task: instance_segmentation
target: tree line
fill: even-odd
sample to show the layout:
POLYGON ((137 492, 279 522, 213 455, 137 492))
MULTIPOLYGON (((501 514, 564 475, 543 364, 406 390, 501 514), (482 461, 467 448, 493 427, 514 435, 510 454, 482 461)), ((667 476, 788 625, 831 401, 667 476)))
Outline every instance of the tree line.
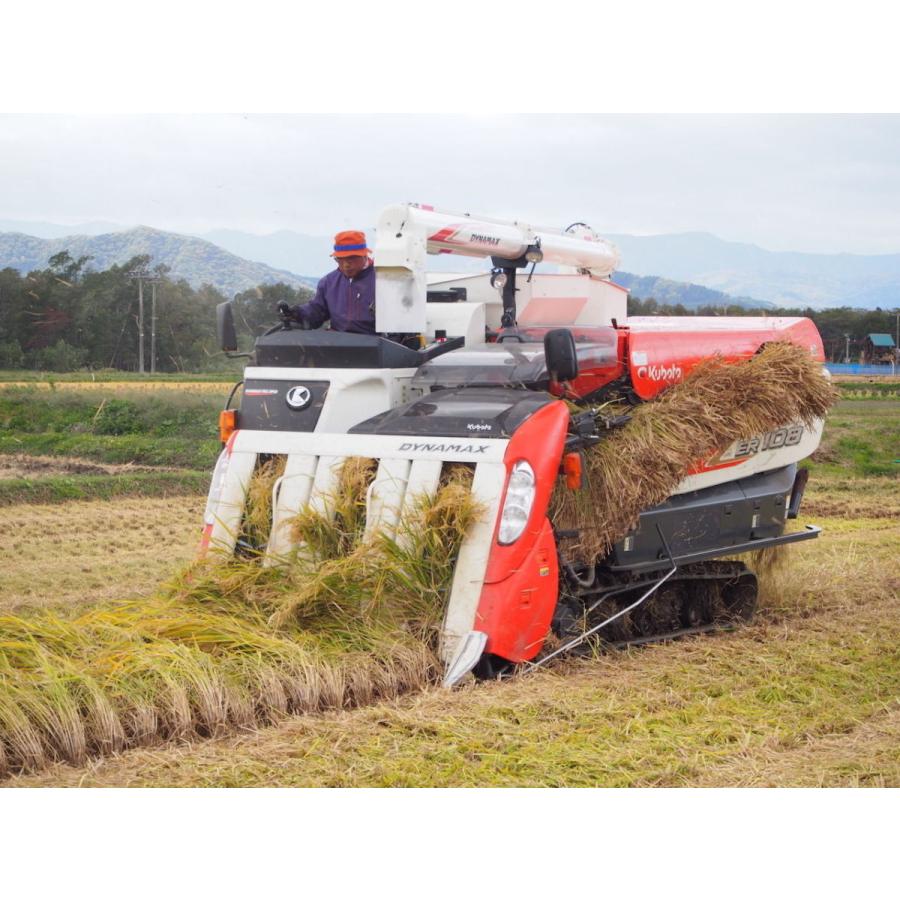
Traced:
MULTIPOLYGON (((156 280, 156 370, 160 372, 207 372, 233 368, 217 345, 214 307, 228 298, 209 284, 194 290, 186 280, 169 278, 168 266, 151 266, 152 259, 144 254, 100 272, 89 268, 90 257, 73 258, 67 251, 51 257, 46 268, 23 275, 13 268, 0 269, 0 369, 32 369, 67 372, 79 369, 112 369, 139 371, 138 272, 156 280)), ((277 321, 276 302, 295 304, 307 300, 312 292, 283 284, 263 285, 235 296, 235 314, 243 346, 249 350, 252 337, 277 321)), ((144 283, 145 371, 150 371, 151 287, 144 283)))
POLYGON ((892 311, 879 309, 869 310, 850 307, 841 307, 818 310, 810 308, 776 308, 768 309, 748 308, 737 305, 717 306, 704 305, 689 309, 682 304, 670 305, 658 303, 653 297, 643 300, 628 294, 628 314, 636 316, 658 315, 741 316, 769 316, 806 317, 812 319, 822 336, 826 357, 833 362, 843 362, 848 348, 848 335, 851 360, 856 361, 862 352, 867 335, 874 333, 886 333, 896 337, 897 315, 900 309, 892 311))
MULTIPOLYGON (((91 270, 89 257, 72 258, 67 251, 51 257, 46 268, 23 275, 13 268, 0 269, 0 369, 29 369, 67 371, 83 369, 139 370, 138 272, 144 272, 157 281, 156 370, 162 372, 204 372, 233 369, 217 344, 214 307, 228 298, 209 284, 194 290, 184 279, 170 279, 166 265, 151 266, 151 257, 142 255, 103 271, 91 270)), ((813 320, 821 333, 829 360, 843 361, 849 343, 851 357, 857 358, 869 333, 896 333, 896 312, 843 307, 820 310, 793 308, 766 309, 765 316, 804 316, 813 320)), ((242 349, 251 349, 252 339, 277 321, 276 304, 283 301, 292 305, 309 300, 313 292, 281 283, 261 286, 236 295, 234 308, 242 349)), ((628 294, 628 315, 759 316, 764 311, 735 305, 687 307, 659 303, 652 297, 644 300, 628 294)), ((150 287, 145 284, 145 370, 150 371, 150 287)))

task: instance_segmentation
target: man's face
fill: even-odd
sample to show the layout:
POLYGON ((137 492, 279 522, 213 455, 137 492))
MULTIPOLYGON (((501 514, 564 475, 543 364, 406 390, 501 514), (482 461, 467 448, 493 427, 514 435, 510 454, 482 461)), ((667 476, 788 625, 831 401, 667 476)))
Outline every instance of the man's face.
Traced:
POLYGON ((336 259, 337 265, 342 274, 346 277, 351 279, 357 276, 367 265, 367 257, 363 256, 350 256, 348 257, 341 257, 336 259))

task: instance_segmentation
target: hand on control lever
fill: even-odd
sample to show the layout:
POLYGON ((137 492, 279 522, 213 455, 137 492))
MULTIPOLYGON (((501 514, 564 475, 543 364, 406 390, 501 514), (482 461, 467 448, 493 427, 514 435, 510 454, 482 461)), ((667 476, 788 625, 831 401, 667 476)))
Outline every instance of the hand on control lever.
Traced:
POLYGON ((298 324, 301 330, 309 330, 310 327, 307 319, 299 313, 299 307, 292 307, 287 303, 283 301, 277 303, 277 308, 282 320, 282 326, 286 329, 290 329, 298 324))
POLYGON ((282 301, 277 304, 278 311, 282 318, 283 327, 287 329, 294 327, 298 327, 302 330, 310 330, 310 324, 307 318, 301 311, 300 305, 292 307, 285 302, 282 301))

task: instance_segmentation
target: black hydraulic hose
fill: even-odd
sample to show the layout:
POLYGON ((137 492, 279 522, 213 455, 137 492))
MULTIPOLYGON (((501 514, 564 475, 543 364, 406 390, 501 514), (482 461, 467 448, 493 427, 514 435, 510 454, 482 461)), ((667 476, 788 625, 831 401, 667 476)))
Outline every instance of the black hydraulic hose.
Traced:
POLYGON ((593 587, 596 581, 596 569, 591 567, 592 574, 589 579, 585 579, 576 572, 574 566, 569 562, 563 564, 567 574, 577 585, 588 590, 593 587))
POLYGON ((224 409, 226 411, 230 409, 231 402, 233 398, 239 387, 243 385, 244 381, 240 379, 233 387, 226 402, 224 409))

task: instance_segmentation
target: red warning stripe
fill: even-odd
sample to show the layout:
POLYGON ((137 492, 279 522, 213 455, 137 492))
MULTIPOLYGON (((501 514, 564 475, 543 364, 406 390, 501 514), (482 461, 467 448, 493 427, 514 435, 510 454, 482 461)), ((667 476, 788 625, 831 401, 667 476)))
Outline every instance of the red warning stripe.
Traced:
POLYGON ((429 237, 427 241, 434 242, 447 242, 458 232, 459 228, 458 226, 449 226, 444 228, 443 228, 429 237))

